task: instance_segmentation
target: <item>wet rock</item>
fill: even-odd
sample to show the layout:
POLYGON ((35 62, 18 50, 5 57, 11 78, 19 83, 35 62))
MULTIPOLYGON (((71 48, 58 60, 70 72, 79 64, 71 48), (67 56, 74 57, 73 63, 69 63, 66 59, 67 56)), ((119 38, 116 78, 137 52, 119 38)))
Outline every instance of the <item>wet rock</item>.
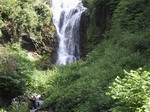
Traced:
POLYGON ((85 57, 85 56, 87 53, 86 48, 87 50, 86 46, 87 42, 86 32, 90 22, 90 17, 89 10, 88 9, 84 11, 81 16, 80 25, 79 33, 80 37, 80 44, 81 58, 85 57))
POLYGON ((38 95, 34 93, 32 96, 32 98, 31 98, 29 103, 28 106, 28 107, 31 112, 35 112, 40 109, 40 108, 43 104, 44 103, 42 99, 41 101, 41 95, 38 95))
POLYGON ((16 107, 18 108, 19 104, 20 103, 18 98, 17 97, 12 99, 12 103, 11 104, 16 107))

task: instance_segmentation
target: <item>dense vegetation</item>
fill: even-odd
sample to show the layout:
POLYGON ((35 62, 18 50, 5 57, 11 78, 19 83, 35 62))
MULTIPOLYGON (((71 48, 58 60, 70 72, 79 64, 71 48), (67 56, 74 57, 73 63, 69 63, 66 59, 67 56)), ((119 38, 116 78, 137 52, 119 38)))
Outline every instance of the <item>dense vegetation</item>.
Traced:
POLYGON ((12 98, 21 95, 30 93, 31 92, 27 92, 32 85, 34 77, 34 69, 42 69, 46 68, 51 65, 52 50, 54 49, 54 31, 55 31, 54 27, 51 22, 52 16, 49 6, 45 4, 42 0, 5 0, 7 1, 0 0, 0 64, 1 62, 0 69, 0 107, 6 105, 10 104, 12 98), (43 54, 43 57, 39 56, 39 54, 43 54), (31 58, 35 58, 37 59, 37 56, 39 60, 37 60, 31 58), (24 50, 23 49, 29 50, 28 51, 28 52, 24 50))
POLYGON ((91 21, 88 30, 87 35, 89 42, 93 44, 94 48, 87 56, 85 61, 81 61, 75 64, 63 67, 57 68, 51 79, 49 83, 50 86, 47 101, 46 103, 47 107, 51 106, 55 112, 66 112, 70 111, 81 112, 101 112, 105 111, 122 112, 131 112, 148 110, 149 94, 149 78, 144 78, 149 76, 149 72, 145 72, 148 75, 144 76, 144 72, 139 72, 137 69, 141 67, 145 70, 150 70, 150 58, 150 41, 149 37, 150 35, 149 31, 150 29, 148 20, 150 19, 148 12, 150 12, 149 8, 150 2, 141 0, 132 0, 128 1, 124 0, 117 1, 107 0, 99 0, 95 1, 89 0, 85 0, 85 4, 89 7, 91 14, 91 21), (130 81, 127 80, 131 78, 123 72, 124 69, 128 71, 132 69, 139 73, 133 72, 134 76, 130 81), (120 88, 112 83, 117 76, 120 77, 120 83, 123 79, 123 81, 121 85, 123 89, 120 88), (138 83, 134 81, 140 79, 138 83), (111 87, 112 91, 110 92, 109 86, 111 87), (145 91, 141 90, 146 87, 145 91), (144 87, 138 86, 140 85, 144 87))
POLYGON ((21 52, 18 52, 17 48, 16 50, 14 45, 13 47, 12 45, 11 50, 10 48, 0 47, 0 53, 1 51, 0 58, 0 64, 1 62, 0 69, 0 96, 1 102, 2 104, 4 100, 5 102, 5 104, 10 103, 10 99, 11 99, 24 93, 29 85, 30 79, 31 79, 30 76, 32 73, 33 66, 31 62, 27 59, 25 53, 21 52))
MULTIPOLYGON (((148 0, 83 0, 84 5, 89 8, 90 16, 90 23, 87 32, 87 41, 86 45, 88 45, 87 49, 91 48, 85 59, 73 64, 64 66, 53 67, 52 70, 41 71, 41 67, 44 63, 41 64, 41 61, 47 60, 47 55, 45 54, 42 59, 31 59, 27 57, 27 52, 20 48, 18 39, 22 38, 22 33, 27 34, 29 32, 34 35, 37 44, 40 41, 38 37, 46 37, 42 35, 44 27, 48 28, 52 36, 54 31, 53 27, 49 20, 51 19, 51 14, 48 10, 43 2, 34 2, 31 0, 20 0, 15 7, 18 8, 15 12, 10 12, 13 5, 5 6, 9 9, 0 11, 1 38, 3 47, 1 47, 0 62, 3 63, 0 67, 0 98, 4 102, 5 95, 9 96, 7 100, 9 104, 10 99, 24 93, 27 94, 34 92, 44 95, 45 101, 42 109, 51 109, 55 112, 122 112, 149 112, 150 110, 150 66, 150 13, 150 1, 148 0), (4 42, 9 37, 9 45, 4 42), (18 15, 23 11, 26 16, 18 15), (31 10, 32 15, 26 10, 31 10), (39 9, 40 6, 45 9, 39 9)), ((13 108, 14 112, 21 110, 26 111, 27 105, 22 103, 18 109, 13 108)), ((53 42, 49 46, 53 46, 53 42)), ((0 5, 1 7, 5 5, 0 5)))
POLYGON ((5 1, 1 0, 0 3, 0 25, 1 31, 0 29, 1 34, 0 43, 3 44, 8 42, 15 43, 19 41, 22 41, 22 47, 28 50, 33 51, 37 50, 40 53, 47 52, 51 52, 54 45, 53 32, 54 34, 54 28, 51 22, 52 16, 49 6, 42 2, 42 0, 9 0, 5 1))

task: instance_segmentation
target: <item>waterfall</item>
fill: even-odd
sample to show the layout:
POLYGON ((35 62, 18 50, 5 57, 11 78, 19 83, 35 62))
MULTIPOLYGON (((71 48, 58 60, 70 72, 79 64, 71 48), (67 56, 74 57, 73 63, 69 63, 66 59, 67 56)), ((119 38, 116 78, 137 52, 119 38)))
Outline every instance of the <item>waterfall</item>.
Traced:
POLYGON ((72 63, 80 59, 80 38, 79 34, 80 20, 82 14, 86 9, 82 4, 81 0, 52 0, 52 6, 53 18, 53 22, 56 28, 57 33, 58 43, 57 56, 56 65, 64 65, 72 63))

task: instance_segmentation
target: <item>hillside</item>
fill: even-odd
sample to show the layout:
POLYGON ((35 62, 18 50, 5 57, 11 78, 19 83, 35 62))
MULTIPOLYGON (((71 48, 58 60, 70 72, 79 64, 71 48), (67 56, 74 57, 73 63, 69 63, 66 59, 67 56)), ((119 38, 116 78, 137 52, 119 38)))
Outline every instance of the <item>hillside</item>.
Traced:
MULTIPOLYGON (((37 93, 43 95, 44 103, 41 110, 51 110, 55 112, 150 112, 150 92, 149 94, 150 86, 150 11, 150 0, 116 0, 118 1, 110 0, 83 0, 83 3, 89 10, 90 21, 86 33, 86 43, 82 43, 85 53, 85 57, 78 61, 72 64, 60 66, 56 66, 52 65, 53 51, 55 48, 55 39, 54 34, 55 30, 53 25, 50 20, 52 15, 51 12, 46 4, 39 0, 35 3, 29 0, 25 1, 19 0, 15 11, 9 9, 14 8, 7 3, 8 10, 1 10, 0 23, 1 40, 0 55, 0 60, 2 64, 0 66, 0 108, 1 108, 15 112, 20 112, 20 110, 27 112, 27 103, 23 101, 18 108, 11 106, 9 106, 11 99, 20 95, 29 95, 33 93, 37 93), (28 37, 28 33, 34 37, 34 47, 26 48, 20 46, 20 38, 28 37), (27 54, 30 52, 35 53, 31 59, 27 54), (49 44, 44 43, 44 38, 48 38, 49 44), (21 18, 24 10, 25 17, 21 18), (29 12, 26 10, 32 10, 29 12)), ((5 5, 0 5, 1 7, 5 5)))

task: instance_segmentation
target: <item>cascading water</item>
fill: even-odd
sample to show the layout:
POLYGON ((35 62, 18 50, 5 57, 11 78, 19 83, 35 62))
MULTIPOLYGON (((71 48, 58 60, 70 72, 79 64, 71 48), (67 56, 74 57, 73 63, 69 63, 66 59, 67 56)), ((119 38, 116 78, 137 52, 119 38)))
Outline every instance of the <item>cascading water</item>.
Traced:
POLYGON ((80 19, 82 14, 86 9, 87 8, 83 7, 81 0, 52 0, 52 4, 53 18, 53 22, 56 28, 58 40, 57 58, 56 63, 58 65, 64 65, 72 63, 79 59, 80 59, 80 46, 79 48, 80 42, 79 30, 80 24, 80 19))

